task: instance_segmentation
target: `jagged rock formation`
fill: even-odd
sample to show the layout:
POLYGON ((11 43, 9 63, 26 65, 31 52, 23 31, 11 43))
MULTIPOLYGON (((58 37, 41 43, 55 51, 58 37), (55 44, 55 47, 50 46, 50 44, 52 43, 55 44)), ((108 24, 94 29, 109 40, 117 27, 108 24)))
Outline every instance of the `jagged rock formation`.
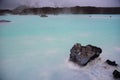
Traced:
POLYGON ((72 49, 70 51, 70 59, 69 60, 74 62, 80 65, 84 66, 85 65, 90 61, 96 58, 101 54, 99 53, 103 53, 102 52, 101 48, 94 46, 90 45, 82 46, 81 44, 77 43, 72 47, 72 49))
POLYGON ((59 14, 120 14, 120 7, 107 7, 109 8, 103 7, 89 7, 91 6, 85 7, 76 6, 74 7, 61 7, 63 8, 57 7, 49 7, 35 8, 30 7, 26 6, 22 5, 24 6, 20 6, 16 8, 13 10, 0 10, 0 14, 8 13, 17 14, 25 14, 23 15, 28 14, 56 14, 54 15, 59 14))

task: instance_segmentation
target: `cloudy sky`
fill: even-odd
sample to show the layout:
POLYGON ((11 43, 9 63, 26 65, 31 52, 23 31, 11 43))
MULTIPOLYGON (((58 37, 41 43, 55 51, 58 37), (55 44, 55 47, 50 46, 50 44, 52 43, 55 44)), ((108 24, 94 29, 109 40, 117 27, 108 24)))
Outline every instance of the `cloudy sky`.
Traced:
POLYGON ((0 8, 7 8, 12 9, 20 5, 26 5, 36 7, 48 7, 49 6, 54 7, 58 6, 56 7, 63 7, 78 6, 90 6, 105 7, 120 7, 120 0, 0 0, 0 8))

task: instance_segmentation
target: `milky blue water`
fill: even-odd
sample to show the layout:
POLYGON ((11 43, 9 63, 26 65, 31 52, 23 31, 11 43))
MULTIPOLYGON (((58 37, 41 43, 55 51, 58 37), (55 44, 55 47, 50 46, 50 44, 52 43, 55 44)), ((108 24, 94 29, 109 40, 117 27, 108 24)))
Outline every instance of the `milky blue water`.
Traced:
MULTIPOLYGON (((41 17, 37 15, 6 15, 4 16, 0 16, 0 19, 4 19, 12 21, 9 23, 0 23, 0 80, 74 80, 80 80, 78 79, 86 74, 84 74, 77 76, 79 72, 69 69, 68 65, 66 63, 69 57, 70 49, 75 43, 80 43, 83 45, 91 44, 102 48, 103 49, 103 53, 101 55, 102 58, 116 60, 120 65, 120 15, 67 15, 48 15, 48 17, 44 18, 41 17)), ((83 79, 86 80, 90 80, 90 76, 83 79)))

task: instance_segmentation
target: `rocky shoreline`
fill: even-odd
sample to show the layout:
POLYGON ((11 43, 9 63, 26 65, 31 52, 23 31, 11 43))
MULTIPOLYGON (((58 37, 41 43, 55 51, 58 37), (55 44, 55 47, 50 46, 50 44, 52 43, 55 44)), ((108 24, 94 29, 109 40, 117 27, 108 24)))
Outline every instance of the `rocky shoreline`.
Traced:
MULTIPOLYGON (((74 63, 79 65, 80 66, 85 66, 90 62, 92 61, 90 60, 94 60, 98 57, 99 57, 102 52, 102 49, 98 47, 91 45, 82 46, 80 43, 78 43, 74 44, 74 46, 70 49, 70 53, 69 60, 70 61, 74 63)), ((112 61, 108 59, 104 62, 107 64, 111 66, 112 67, 118 67, 119 65, 115 62, 117 61, 112 61)), ((114 79, 120 79, 120 72, 119 71, 115 69, 111 74, 112 74, 114 79)))
POLYGON ((55 7, 57 8, 53 7, 47 7, 37 8, 33 8, 24 6, 20 6, 12 10, 7 10, 9 9, 4 10, 0 10, 0 15, 3 15, 7 13, 10 14, 18 14, 22 15, 33 14, 56 14, 54 15, 61 14, 120 14, 120 7, 88 7, 90 6, 86 7, 82 7, 78 6, 72 7, 61 7, 63 8, 55 7))

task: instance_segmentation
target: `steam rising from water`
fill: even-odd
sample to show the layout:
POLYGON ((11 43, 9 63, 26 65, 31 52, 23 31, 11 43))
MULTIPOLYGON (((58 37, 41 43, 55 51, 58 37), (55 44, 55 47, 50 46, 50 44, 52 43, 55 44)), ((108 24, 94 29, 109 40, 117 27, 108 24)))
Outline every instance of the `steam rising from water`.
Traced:
POLYGON ((25 5, 33 7, 64 7, 79 6, 90 6, 105 7, 120 7, 120 0, 91 0, 93 1, 87 0, 0 0, 0 8, 8 8, 12 9, 20 5, 25 5))

